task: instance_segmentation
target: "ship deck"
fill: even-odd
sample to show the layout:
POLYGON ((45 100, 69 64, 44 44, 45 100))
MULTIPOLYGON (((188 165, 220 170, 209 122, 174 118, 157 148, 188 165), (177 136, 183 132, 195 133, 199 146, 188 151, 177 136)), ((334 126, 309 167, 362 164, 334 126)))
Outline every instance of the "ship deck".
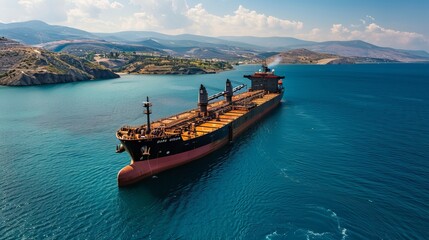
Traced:
POLYGON ((164 118, 158 120, 151 123, 151 128, 152 130, 150 134, 145 134, 146 125, 134 126, 125 126, 118 130, 116 134, 117 138, 121 140, 143 140, 153 138, 158 138, 181 137, 184 141, 193 139, 215 131, 220 128, 237 119, 245 114, 253 108, 258 106, 270 100, 279 95, 279 93, 266 93, 262 90, 257 91, 250 91, 234 95, 232 99, 233 104, 229 104, 226 100, 222 100, 208 104, 208 116, 202 116, 202 113, 198 109, 194 109, 164 118))

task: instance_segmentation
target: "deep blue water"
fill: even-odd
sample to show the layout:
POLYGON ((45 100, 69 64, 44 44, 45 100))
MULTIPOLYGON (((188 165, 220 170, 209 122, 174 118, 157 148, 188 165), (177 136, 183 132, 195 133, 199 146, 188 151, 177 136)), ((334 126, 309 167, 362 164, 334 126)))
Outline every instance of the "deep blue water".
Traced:
POLYGON ((166 172, 132 187, 118 189, 115 174, 130 161, 126 154, 115 154, 115 131, 123 124, 136 124, 144 122, 141 103, 148 94, 153 104, 153 117, 158 118, 195 107, 199 84, 206 84, 210 94, 222 89, 226 78, 239 82, 247 82, 241 76, 257 70, 258 66, 239 66, 236 70, 213 75, 183 76, 124 76, 120 79, 22 88, 0 87, 0 239, 365 239, 427 239, 429 224, 429 64, 387 64, 377 65, 303 66, 299 65, 277 66, 276 73, 288 76, 285 81, 286 93, 282 105, 230 145, 194 163, 166 172))

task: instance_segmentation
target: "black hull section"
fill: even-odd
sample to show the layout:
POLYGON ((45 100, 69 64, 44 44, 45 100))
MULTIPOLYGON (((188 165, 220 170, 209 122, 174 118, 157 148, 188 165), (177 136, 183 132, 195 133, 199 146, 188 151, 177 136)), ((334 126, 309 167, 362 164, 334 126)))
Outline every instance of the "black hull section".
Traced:
MULTIPOLYGON (((254 108, 228 124, 210 133, 191 139, 184 141, 180 135, 168 138, 155 138, 148 140, 143 139, 139 140, 121 140, 121 142, 132 159, 132 163, 169 157, 174 160, 174 155, 181 156, 186 152, 194 151, 208 145, 214 145, 219 148, 238 136, 249 127, 261 119, 265 115, 279 104, 283 96, 282 92, 270 100, 254 108), (220 142, 223 144, 214 144, 220 142)), ((173 167, 179 165, 176 160, 173 167)), ((187 160, 183 160, 183 164, 187 162, 187 160)), ((210 150, 207 154, 211 152, 210 150)))

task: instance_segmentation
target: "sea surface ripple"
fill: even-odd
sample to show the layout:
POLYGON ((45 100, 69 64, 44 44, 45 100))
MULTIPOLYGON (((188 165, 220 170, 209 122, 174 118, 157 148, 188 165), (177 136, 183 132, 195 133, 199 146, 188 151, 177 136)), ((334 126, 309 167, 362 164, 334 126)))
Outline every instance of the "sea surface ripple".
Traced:
POLYGON ((124 75, 120 79, 31 87, 0 87, 0 239, 427 239, 429 224, 429 64, 363 64, 359 65, 282 65, 276 67, 276 74, 286 75, 285 85, 286 91, 282 104, 229 145, 198 161, 166 172, 130 187, 118 189, 116 181, 117 172, 130 161, 128 154, 115 154, 115 131, 123 125, 144 124, 141 103, 148 95, 153 103, 153 118, 163 117, 195 107, 199 84, 206 84, 210 95, 222 88, 227 77, 235 82, 249 83, 241 77, 259 69, 257 65, 239 66, 234 70, 213 75, 179 76, 150 76, 124 75))

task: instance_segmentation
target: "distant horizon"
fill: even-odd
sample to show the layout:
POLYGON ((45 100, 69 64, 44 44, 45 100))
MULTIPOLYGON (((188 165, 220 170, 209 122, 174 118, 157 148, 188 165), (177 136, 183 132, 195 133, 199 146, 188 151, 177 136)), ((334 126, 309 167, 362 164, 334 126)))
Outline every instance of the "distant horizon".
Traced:
POLYGON ((429 51, 429 30, 426 25, 429 20, 427 12, 429 8, 429 1, 421 0, 415 0, 412 4, 397 0, 389 1, 378 1, 364 0, 357 2, 330 0, 323 2, 315 0, 306 0, 298 2, 290 1, 271 0, 262 4, 255 0, 237 0, 233 2, 222 0, 215 2, 207 0, 161 0, 155 1, 133 0, 24 0, 12 1, 0 0, 0 22, 7 24, 9 23, 39 20, 51 25, 65 26, 82 30, 93 33, 111 33, 127 31, 148 31, 171 35, 189 34, 212 37, 235 36, 247 36, 288 37, 315 42, 360 40, 379 46, 411 50, 422 50, 429 51))
MULTIPOLYGON (((78 30, 87 32, 91 34, 113 34, 131 32, 139 33, 140 32, 145 32, 149 33, 152 32, 158 34, 169 36, 179 36, 186 35, 206 37, 213 38, 218 38, 218 39, 234 37, 253 38, 286 38, 295 39, 299 41, 306 41, 315 43, 332 42, 361 42, 373 45, 377 47, 393 48, 393 49, 409 51, 423 51, 429 54, 429 50, 421 49, 405 49, 386 46, 374 44, 361 39, 339 40, 330 40, 324 41, 310 40, 306 40, 294 37, 286 36, 253 36, 249 35, 237 36, 211 36, 188 33, 171 34, 158 32, 154 31, 140 30, 129 30, 114 32, 92 32, 77 28, 73 27, 56 24, 50 24, 44 21, 37 19, 25 21, 19 22, 12 22, 8 23, 0 22, 0 24, 12 24, 16 23, 37 22, 41 22, 48 25, 52 26, 67 27, 78 30)), ((235 40, 230 40, 233 41, 235 40)))

